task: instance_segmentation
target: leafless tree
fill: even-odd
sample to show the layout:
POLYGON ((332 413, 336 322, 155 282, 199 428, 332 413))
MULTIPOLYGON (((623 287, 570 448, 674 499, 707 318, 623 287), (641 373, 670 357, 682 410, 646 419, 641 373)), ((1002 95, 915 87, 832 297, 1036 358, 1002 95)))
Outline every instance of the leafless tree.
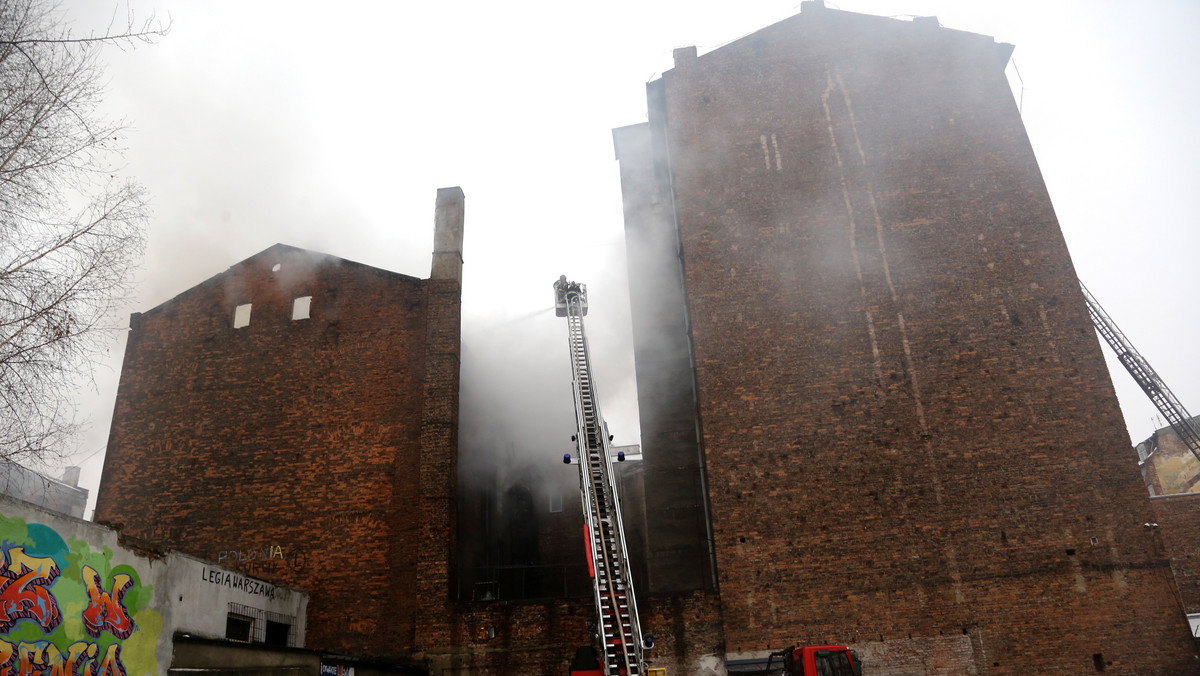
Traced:
POLYGON ((89 376, 105 343, 105 334, 119 327, 114 310, 129 296, 132 271, 142 256, 148 209, 144 188, 117 176, 116 164, 121 158, 122 121, 108 120, 99 112, 103 86, 99 52, 107 46, 128 47, 166 33, 160 24, 126 22, 104 32, 77 36, 64 26, 63 12, 44 0, 0 0, 0 460, 43 460, 64 450, 76 428, 73 392, 89 376))

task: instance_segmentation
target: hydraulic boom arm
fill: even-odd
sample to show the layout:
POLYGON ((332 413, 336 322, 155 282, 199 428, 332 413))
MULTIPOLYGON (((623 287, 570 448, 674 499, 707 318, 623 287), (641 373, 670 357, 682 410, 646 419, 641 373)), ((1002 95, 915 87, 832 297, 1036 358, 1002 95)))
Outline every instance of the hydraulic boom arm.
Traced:
MULTIPOLYGON (((569 281, 563 276, 555 284, 556 314, 568 319, 570 356, 573 370, 576 419, 576 439, 589 568, 593 581, 594 599, 598 613, 598 629, 603 651, 604 673, 611 676, 643 674, 643 642, 629 569, 620 508, 610 454, 610 440, 601 417, 591 371, 583 318, 587 311, 586 286, 569 281)), ((563 461, 571 462, 569 454, 563 461)))

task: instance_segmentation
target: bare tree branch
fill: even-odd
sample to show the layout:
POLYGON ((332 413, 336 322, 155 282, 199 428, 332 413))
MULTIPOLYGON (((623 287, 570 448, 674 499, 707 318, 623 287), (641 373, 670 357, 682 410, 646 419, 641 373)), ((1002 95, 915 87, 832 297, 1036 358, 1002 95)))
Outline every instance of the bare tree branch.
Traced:
POLYGON ((40 459, 60 453, 77 428, 71 389, 81 378, 89 377, 105 336, 123 327, 114 314, 131 290, 131 273, 142 254, 148 209, 143 188, 114 176, 123 124, 99 114, 103 91, 98 54, 103 47, 149 43, 169 30, 151 20, 136 26, 130 16, 124 29, 77 37, 62 27, 62 15, 46 0, 3 0, 0 4, 0 459, 17 460, 40 459))

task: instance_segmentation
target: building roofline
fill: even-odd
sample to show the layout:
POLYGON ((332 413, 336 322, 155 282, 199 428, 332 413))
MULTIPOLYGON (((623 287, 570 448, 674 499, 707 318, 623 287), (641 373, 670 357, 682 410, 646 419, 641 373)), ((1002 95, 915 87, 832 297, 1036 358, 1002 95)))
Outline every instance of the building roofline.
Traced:
POLYGON ((320 260, 325 264, 355 268, 365 272, 387 276, 399 281, 417 285, 423 284, 426 280, 413 276, 376 267, 324 253, 281 243, 277 243, 231 265, 225 270, 210 277, 182 291, 168 299, 149 309, 136 314, 144 315, 158 312, 196 289, 215 283, 229 274, 232 270, 253 260, 274 253, 293 255, 311 255, 320 260))
POLYGON ((1016 46, 1009 43, 997 42, 993 36, 942 26, 935 16, 913 16, 906 18, 868 14, 826 7, 823 0, 804 0, 801 4, 801 12, 790 16, 721 44, 699 55, 695 46, 685 46, 673 50, 675 61, 672 71, 685 61, 701 60, 726 48, 768 31, 776 29, 782 25, 795 22, 809 22, 821 17, 837 16, 857 21, 869 22, 882 26, 889 23, 894 26, 906 25, 918 30, 931 31, 942 31, 991 41, 997 48, 997 53, 1002 67, 1006 67, 1016 46))

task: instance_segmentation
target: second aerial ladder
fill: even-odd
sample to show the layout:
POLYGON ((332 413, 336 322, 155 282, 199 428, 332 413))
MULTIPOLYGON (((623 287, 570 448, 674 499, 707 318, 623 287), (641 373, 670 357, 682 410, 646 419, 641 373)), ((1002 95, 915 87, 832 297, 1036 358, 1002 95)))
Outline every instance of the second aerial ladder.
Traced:
MULTIPOLYGON (((1196 458, 1200 461, 1200 430, 1187 410, 1145 359, 1133 346, 1084 285, 1080 283, 1091 318, 1098 333, 1108 344, 1122 365, 1165 418, 1172 429, 1196 458)), ((1188 488, 1200 481, 1200 474, 1190 480, 1188 488)))

